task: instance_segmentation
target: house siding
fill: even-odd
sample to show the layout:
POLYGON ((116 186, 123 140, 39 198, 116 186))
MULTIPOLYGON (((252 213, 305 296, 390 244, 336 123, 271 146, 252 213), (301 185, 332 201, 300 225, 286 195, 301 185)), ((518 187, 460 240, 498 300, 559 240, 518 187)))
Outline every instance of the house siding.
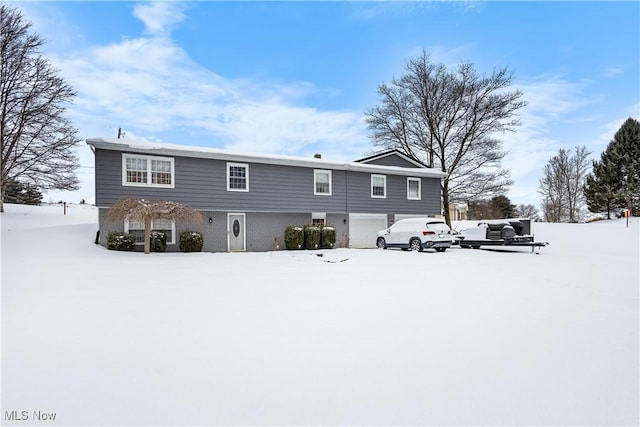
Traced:
MULTIPOLYGON (((287 226, 292 225, 304 225, 311 222, 311 213, 265 213, 255 212, 246 214, 245 223, 247 240, 245 251, 256 252, 286 249, 284 243, 284 233, 287 226), (277 249, 274 244, 278 238, 281 246, 277 249)), ((206 211, 202 213, 207 219, 203 227, 204 246, 202 251, 211 252, 223 252, 228 250, 228 213, 245 213, 233 211, 206 211), (208 223, 208 218, 212 218, 212 224, 208 223)))
MULTIPOLYGON (((256 252, 285 249, 284 234, 287 227, 291 225, 300 226, 309 225, 312 221, 311 213, 273 213, 255 212, 246 214, 247 251, 256 252), (276 238, 279 242, 279 247, 275 248, 276 238)), ((175 244, 167 244, 166 252, 179 252, 179 235, 185 231, 196 231, 202 233, 204 242, 203 252, 224 252, 228 250, 228 231, 227 214, 241 212, 213 211, 201 211, 204 218, 204 223, 176 223, 176 235, 175 244)), ((99 243, 105 247, 108 233, 115 231, 124 232, 124 223, 110 221, 105 218, 108 208, 99 208, 99 229, 102 230, 99 243)), ((326 224, 336 227, 336 247, 346 240, 348 235, 348 227, 345 220, 349 216, 345 214, 328 214, 326 224)), ((143 245, 137 245, 136 251, 143 251, 143 245)))
POLYGON ((371 198, 371 173, 332 170, 332 195, 314 195, 314 169, 302 167, 249 163, 249 192, 227 191, 226 161, 185 157, 174 157, 175 165, 174 188, 135 187, 122 185, 122 153, 117 151, 96 149, 96 206, 107 208, 122 198, 142 198, 150 200, 172 200, 203 211, 278 212, 316 212, 339 213, 343 212, 440 214, 440 184, 439 179, 421 178, 422 200, 407 200, 406 176, 387 175, 387 197, 383 199, 371 198))
POLYGON ((357 173, 350 173, 348 181, 348 193, 347 198, 348 202, 347 211, 361 213, 401 213, 434 216, 440 214, 440 182, 436 179, 421 178, 421 200, 407 200, 407 176, 386 175, 386 198, 371 198, 371 174, 357 173))
POLYGON ((185 157, 174 157, 175 165, 174 188, 131 187, 122 185, 122 152, 96 149, 96 206, 109 207, 122 198, 142 198, 152 200, 170 200, 185 204, 197 209, 216 211, 222 210, 244 212, 310 212, 314 211, 331 212, 343 212, 346 204, 345 179, 346 171, 332 171, 332 195, 314 195, 314 169, 300 167, 249 163, 249 192, 227 191, 226 161, 185 157))

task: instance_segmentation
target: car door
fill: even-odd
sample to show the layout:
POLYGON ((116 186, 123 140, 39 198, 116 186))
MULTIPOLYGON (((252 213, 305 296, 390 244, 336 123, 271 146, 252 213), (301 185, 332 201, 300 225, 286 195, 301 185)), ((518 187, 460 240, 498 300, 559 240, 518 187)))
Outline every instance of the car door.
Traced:
POLYGON ((406 238, 407 231, 407 227, 406 223, 402 222, 397 222, 391 226, 388 230, 387 236, 385 238, 387 245, 391 245, 406 244, 408 240, 406 238))
POLYGON ((387 245, 392 244, 393 244, 394 241, 393 236, 394 238, 393 231, 393 224, 386 229, 382 235, 382 236, 387 244, 387 245))

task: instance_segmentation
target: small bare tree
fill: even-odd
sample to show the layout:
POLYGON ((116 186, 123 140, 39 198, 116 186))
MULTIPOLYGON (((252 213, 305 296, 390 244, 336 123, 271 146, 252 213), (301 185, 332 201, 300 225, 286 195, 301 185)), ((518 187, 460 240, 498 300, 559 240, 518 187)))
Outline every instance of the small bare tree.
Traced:
POLYGON ((566 212, 567 204, 565 196, 563 180, 567 172, 568 166, 567 154, 566 150, 561 149, 556 156, 551 158, 544 168, 543 176, 540 180, 539 191, 543 198, 542 203, 542 207, 545 220, 549 222, 563 222, 563 213, 566 212))
POLYGON ((589 165, 588 158, 590 153, 585 146, 580 147, 576 146, 574 155, 571 150, 560 149, 557 155, 553 156, 545 166, 543 176, 540 180, 539 191, 543 198, 543 210, 546 221, 553 222, 577 222, 580 217, 580 212, 584 204, 584 194, 583 189, 589 165))
POLYGON ((75 172, 79 165, 78 158, 73 150, 80 141, 76 130, 64 116, 66 104, 72 100, 76 93, 58 74, 47 59, 43 58, 40 53, 43 42, 39 36, 30 33, 31 24, 24 22, 21 11, 0 3, 0 145, 2 154, 0 176, 0 212, 3 212, 3 198, 6 187, 11 180, 23 181, 43 189, 74 190, 78 188, 78 179, 75 172))
POLYGON ((176 202, 168 201, 147 201, 143 199, 121 199, 112 206, 106 213, 106 219, 113 221, 123 221, 127 219, 136 219, 144 221, 144 250, 145 254, 150 254, 150 244, 151 224, 153 220, 165 220, 176 221, 180 220, 190 222, 202 222, 204 219, 200 212, 188 206, 176 202))
POLYGON ((516 208, 516 215, 521 218, 527 218, 537 220, 539 216, 538 209, 534 205, 528 204, 519 204, 516 208))

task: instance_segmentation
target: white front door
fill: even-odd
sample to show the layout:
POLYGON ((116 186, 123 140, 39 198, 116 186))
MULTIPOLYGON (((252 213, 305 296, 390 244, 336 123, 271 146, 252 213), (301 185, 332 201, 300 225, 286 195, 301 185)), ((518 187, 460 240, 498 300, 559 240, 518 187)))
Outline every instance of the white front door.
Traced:
POLYGON ((246 234, 245 213, 230 213, 228 216, 228 228, 227 232, 228 236, 228 251, 246 251, 246 234))

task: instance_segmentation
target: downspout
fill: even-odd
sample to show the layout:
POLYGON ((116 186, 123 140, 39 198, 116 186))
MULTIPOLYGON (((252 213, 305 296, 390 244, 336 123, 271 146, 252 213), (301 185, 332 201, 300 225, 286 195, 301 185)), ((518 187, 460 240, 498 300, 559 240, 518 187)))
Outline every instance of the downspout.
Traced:
MULTIPOLYGON (((101 244, 100 243, 100 241, 101 227, 102 221, 100 213, 100 209, 98 207, 98 229, 96 233, 95 241, 93 242, 97 245, 101 244)), ((95 159, 96 151, 94 145, 93 145, 89 143, 88 144, 94 156, 94 199, 97 192, 97 184, 95 168, 95 159)), ((94 202, 97 206, 97 200, 94 200, 94 202)))
POLYGON ((345 230, 347 246, 347 247, 351 246, 347 243, 349 242, 350 230, 349 212, 348 205, 349 196, 348 191, 349 191, 348 182, 348 174, 349 172, 348 167, 345 171, 345 208, 346 216, 345 220, 346 224, 346 230, 345 230))
POLYGON ((345 211, 348 215, 349 212, 348 207, 348 196, 349 198, 348 191, 348 170, 345 170, 345 211))

